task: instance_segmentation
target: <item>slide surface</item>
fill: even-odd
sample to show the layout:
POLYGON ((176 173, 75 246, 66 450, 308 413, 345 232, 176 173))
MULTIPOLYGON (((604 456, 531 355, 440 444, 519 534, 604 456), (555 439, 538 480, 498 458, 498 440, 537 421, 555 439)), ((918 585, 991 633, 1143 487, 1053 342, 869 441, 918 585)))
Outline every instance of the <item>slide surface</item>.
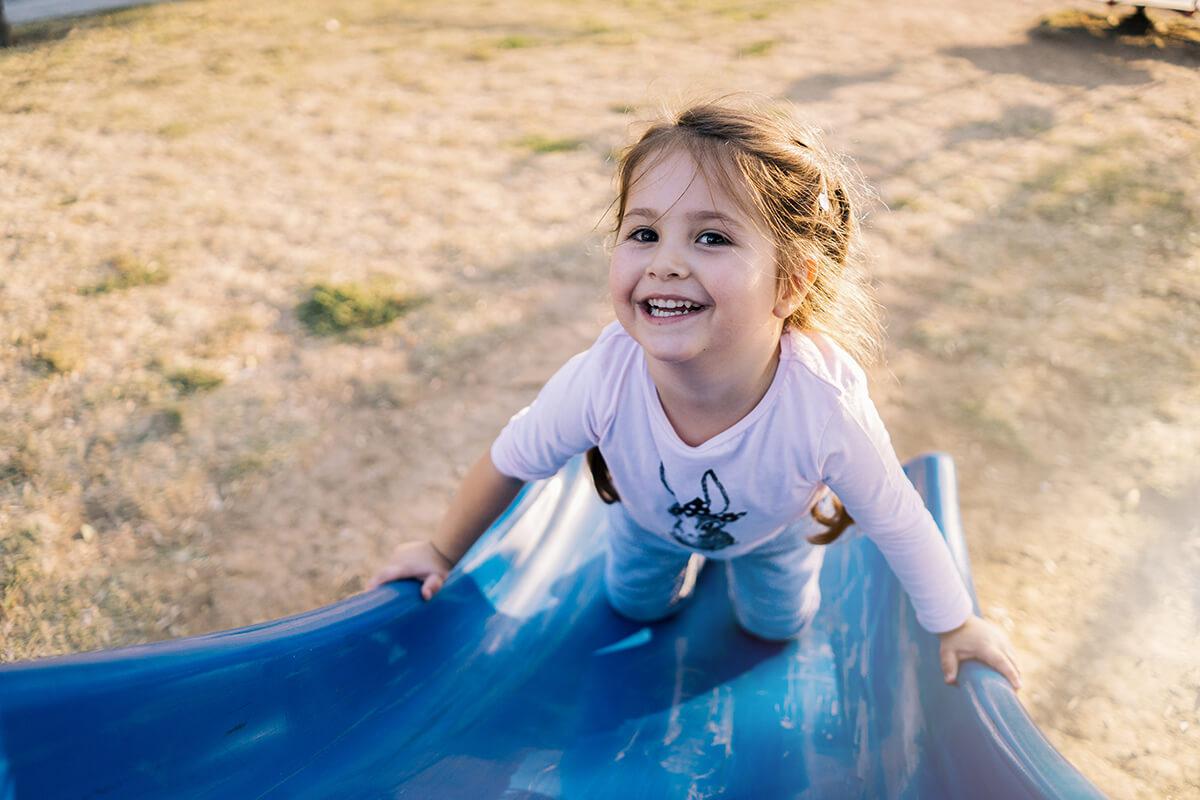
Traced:
MULTIPOLYGON (((920 628, 906 596, 869 538, 848 534, 829 548, 821 578, 823 607, 809 629, 787 644, 766 644, 737 629, 726 595, 723 569, 703 569, 690 606, 670 620, 646 626, 618 618, 604 600, 602 583, 604 511, 580 457, 553 478, 529 485, 468 554, 432 603, 422 602, 415 582, 399 582, 293 618, 176 641, 0 667, 0 800, 63 798, 654 798, 1083 798, 1103 796, 1049 745, 999 674, 972 661, 963 667, 957 688, 942 683, 936 637, 920 628)), ((959 522, 952 461, 942 454, 910 461, 906 469, 942 528, 968 583, 970 574, 959 522)))

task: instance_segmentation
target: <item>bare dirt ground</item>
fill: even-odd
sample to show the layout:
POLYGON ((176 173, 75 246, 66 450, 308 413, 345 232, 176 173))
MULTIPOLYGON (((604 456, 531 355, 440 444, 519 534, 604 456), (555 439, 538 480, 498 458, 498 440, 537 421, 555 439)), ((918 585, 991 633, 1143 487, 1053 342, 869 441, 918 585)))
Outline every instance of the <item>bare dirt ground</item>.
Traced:
POLYGON ((889 314, 889 363, 874 370, 874 394, 902 457, 937 448, 956 457, 977 589, 986 615, 1010 629, 1027 680, 1021 698, 1052 743, 1113 798, 1200 798, 1200 192, 1200 51, 1187 41, 1199 24, 1139 41, 1038 27, 1048 13, 1105 11, 1082 0, 745 3, 720 2, 522 3, 313 2, 208 0, 17 30, 18 46, 0 55, 0 661, 190 635, 296 613, 353 594, 394 543, 433 527, 463 470, 564 359, 587 346, 608 316, 601 245, 612 195, 612 154, 663 99, 742 89, 792 101, 853 156, 886 202, 869 219, 874 274, 889 314), (316 282, 378 287, 424 300, 392 323, 331 337, 311 334, 296 311, 316 282))

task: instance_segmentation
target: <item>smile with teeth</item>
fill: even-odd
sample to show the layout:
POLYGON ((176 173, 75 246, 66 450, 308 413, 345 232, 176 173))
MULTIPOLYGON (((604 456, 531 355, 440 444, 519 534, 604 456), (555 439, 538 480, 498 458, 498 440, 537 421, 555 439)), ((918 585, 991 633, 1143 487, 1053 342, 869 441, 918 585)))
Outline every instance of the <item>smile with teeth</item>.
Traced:
POLYGON ((701 310, 707 307, 687 300, 655 299, 646 300, 643 304, 651 317, 670 317, 686 315, 701 310))

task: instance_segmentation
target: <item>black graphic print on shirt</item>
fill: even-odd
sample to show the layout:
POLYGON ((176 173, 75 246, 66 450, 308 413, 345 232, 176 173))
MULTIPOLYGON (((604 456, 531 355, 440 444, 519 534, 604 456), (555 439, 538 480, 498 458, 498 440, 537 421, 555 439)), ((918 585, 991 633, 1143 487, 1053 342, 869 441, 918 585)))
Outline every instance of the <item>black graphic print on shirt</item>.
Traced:
POLYGON ((716 551, 735 544, 735 539, 724 529, 724 525, 737 521, 748 512, 729 512, 729 496, 711 468, 703 474, 701 488, 703 499, 698 496, 683 505, 678 502, 678 498, 667 482, 664 467, 660 461, 660 481, 675 500, 668 510, 675 519, 672 537, 684 545, 698 549, 716 551), (713 490, 719 494, 723 504, 722 508, 714 511, 712 507, 713 490), (686 520, 691 520, 691 529, 686 524, 686 520))

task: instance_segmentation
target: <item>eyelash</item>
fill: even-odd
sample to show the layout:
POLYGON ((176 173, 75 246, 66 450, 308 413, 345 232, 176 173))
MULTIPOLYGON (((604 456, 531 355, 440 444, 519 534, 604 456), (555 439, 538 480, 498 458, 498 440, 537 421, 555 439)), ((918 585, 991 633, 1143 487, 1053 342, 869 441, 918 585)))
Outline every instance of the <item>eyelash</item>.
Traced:
MULTIPOLYGON (((627 238, 639 243, 645 244, 649 242, 644 242, 639 239, 633 239, 640 231, 648 231, 652 232, 650 228, 639 227, 641 228, 636 228, 630 232, 627 238)), ((712 235, 721 238, 725 244, 732 244, 732 242, 724 235, 714 231, 706 231, 700 235, 703 236, 712 235)))

